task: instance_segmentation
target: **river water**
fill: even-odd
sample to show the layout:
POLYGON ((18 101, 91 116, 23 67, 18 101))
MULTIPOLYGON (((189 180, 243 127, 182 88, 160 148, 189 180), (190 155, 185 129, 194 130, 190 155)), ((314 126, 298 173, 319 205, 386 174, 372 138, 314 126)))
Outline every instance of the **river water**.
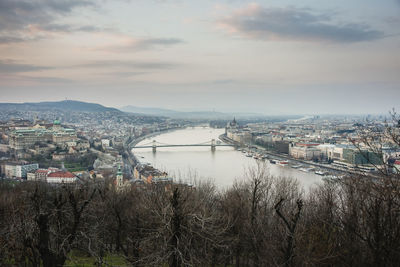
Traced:
MULTIPOLYGON (((154 154, 151 148, 133 148, 133 152, 142 163, 149 163, 156 168, 166 172, 173 177, 184 180, 189 181, 195 177, 197 179, 210 179, 221 189, 231 186, 236 179, 243 179, 245 170, 250 167, 256 166, 257 160, 246 156, 241 152, 232 147, 217 147, 215 151, 211 151, 211 147, 158 147, 154 154)), ((218 136, 224 133, 224 129, 215 129, 207 127, 192 127, 165 133, 144 140, 137 144, 137 146, 148 144, 155 140, 159 143, 170 144, 195 144, 207 142, 213 139, 218 140, 218 136)), ((317 175, 312 172, 305 172, 286 166, 281 166, 271 163, 267 160, 266 165, 271 175, 279 177, 285 176, 297 179, 306 191, 312 186, 322 181, 321 176, 317 175)))

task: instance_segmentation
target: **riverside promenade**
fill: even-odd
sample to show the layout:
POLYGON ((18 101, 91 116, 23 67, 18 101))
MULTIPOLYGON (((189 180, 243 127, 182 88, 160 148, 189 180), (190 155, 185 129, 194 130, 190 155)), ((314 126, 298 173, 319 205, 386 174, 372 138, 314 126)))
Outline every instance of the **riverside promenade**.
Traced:
POLYGON ((256 148, 258 153, 259 152, 268 155, 273 156, 279 159, 283 159, 292 161, 306 165, 308 165, 340 173, 345 174, 365 175, 367 176, 374 177, 376 176, 371 173, 370 173, 359 171, 350 170, 331 165, 325 164, 293 158, 288 155, 274 152, 267 149, 261 146, 253 144, 245 144, 245 146, 244 146, 233 140, 229 138, 224 134, 223 134, 219 136, 219 140, 229 143, 233 144, 238 147, 254 147, 256 148))

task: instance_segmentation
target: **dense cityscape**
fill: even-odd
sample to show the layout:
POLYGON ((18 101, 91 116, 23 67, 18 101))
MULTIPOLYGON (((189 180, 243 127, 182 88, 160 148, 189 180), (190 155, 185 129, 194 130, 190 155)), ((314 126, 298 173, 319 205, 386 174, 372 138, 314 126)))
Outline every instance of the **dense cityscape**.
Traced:
MULTIPOLYGON (((28 111, 16 113, 21 117, 15 117, 15 112, 3 111, 1 127, 1 175, 4 179, 25 180, 39 180, 55 183, 76 182, 80 179, 115 177, 120 167, 124 172, 123 184, 148 183, 158 182, 157 178, 171 178, 164 181, 173 182, 173 177, 146 164, 142 164, 131 150, 135 144, 149 136, 153 136, 168 131, 198 125, 204 125, 226 129, 219 142, 224 141, 234 146, 248 157, 306 171, 314 171, 323 176, 329 173, 341 174, 351 172, 360 172, 372 174, 382 172, 395 173, 399 169, 400 159, 400 151, 395 143, 389 139, 381 139, 380 150, 376 151, 377 147, 367 146, 362 142, 363 135, 385 134, 389 127, 397 134, 399 127, 396 121, 388 122, 389 116, 308 116, 297 119, 291 119, 272 122, 267 119, 243 124, 239 121, 213 120, 208 125, 203 121, 176 119, 152 116, 144 114, 138 115, 115 111, 95 112, 68 112, 56 109, 46 112, 28 111), (54 177, 49 180, 46 176, 54 177)), ((338 175, 330 175, 329 178, 337 179, 338 175)))

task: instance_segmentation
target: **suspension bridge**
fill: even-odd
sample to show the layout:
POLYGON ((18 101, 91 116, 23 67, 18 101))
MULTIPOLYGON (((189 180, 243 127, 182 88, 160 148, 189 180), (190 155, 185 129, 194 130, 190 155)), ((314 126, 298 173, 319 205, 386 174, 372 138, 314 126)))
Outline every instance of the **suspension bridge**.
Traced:
POLYGON ((154 140, 151 142, 137 146, 132 147, 135 148, 152 148, 154 153, 158 149, 156 148, 165 147, 211 147, 211 151, 216 149, 216 147, 220 147, 224 146, 228 147, 228 146, 232 147, 235 145, 221 143, 220 141, 216 142, 216 141, 217 140, 213 139, 211 141, 207 141, 202 143, 192 144, 168 144, 157 142, 158 141, 154 140))

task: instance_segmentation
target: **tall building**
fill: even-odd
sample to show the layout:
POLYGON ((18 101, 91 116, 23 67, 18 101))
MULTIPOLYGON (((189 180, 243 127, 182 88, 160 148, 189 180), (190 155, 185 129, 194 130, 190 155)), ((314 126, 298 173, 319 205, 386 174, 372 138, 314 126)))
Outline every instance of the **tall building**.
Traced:
POLYGON ((29 148, 33 146, 38 143, 43 143, 52 142, 58 145, 63 145, 68 142, 78 141, 77 135, 75 129, 65 128, 61 126, 59 121, 55 120, 53 126, 47 129, 43 127, 38 127, 36 126, 32 127, 28 127, 21 129, 17 129, 11 132, 9 139, 9 144, 12 149, 17 150, 21 150, 29 148))
POLYGON ((227 123, 226 127, 225 128, 225 134, 226 134, 230 131, 228 130, 233 130, 238 128, 238 125, 236 121, 235 116, 232 121, 227 123))
POLYGON ((12 149, 19 150, 25 149, 33 146, 37 143, 43 143, 52 141, 52 132, 46 129, 36 128, 27 128, 25 129, 19 129, 15 130, 10 134, 9 139, 9 144, 12 149))
POLYGON ((366 165, 368 164, 379 165, 383 164, 383 160, 382 155, 381 153, 375 153, 371 151, 366 150, 352 149, 344 149, 343 152, 343 157, 346 162, 355 165, 366 165))
POLYGON ((309 160, 315 159, 320 157, 321 151, 317 147, 320 145, 316 143, 296 143, 296 145, 292 146, 290 146, 289 152, 290 154, 293 158, 309 160))
POLYGON ((167 175, 169 175, 165 172, 160 171, 149 165, 143 164, 145 165, 137 165, 134 169, 134 175, 135 179, 143 180, 145 183, 149 183, 149 184, 153 182, 153 180, 156 181, 160 178, 168 178, 167 175))
POLYGON ((65 184, 69 183, 73 183, 77 182, 78 178, 73 174, 71 172, 65 171, 56 171, 58 172, 53 172, 48 174, 46 180, 49 183, 65 183, 65 184))
POLYGON ((6 178, 16 178, 23 179, 27 178, 27 173, 30 172, 37 170, 40 166, 36 163, 30 164, 26 163, 14 162, 9 162, 11 163, 6 163, 2 164, 2 172, 6 178))

